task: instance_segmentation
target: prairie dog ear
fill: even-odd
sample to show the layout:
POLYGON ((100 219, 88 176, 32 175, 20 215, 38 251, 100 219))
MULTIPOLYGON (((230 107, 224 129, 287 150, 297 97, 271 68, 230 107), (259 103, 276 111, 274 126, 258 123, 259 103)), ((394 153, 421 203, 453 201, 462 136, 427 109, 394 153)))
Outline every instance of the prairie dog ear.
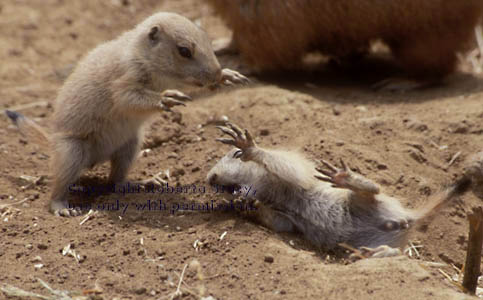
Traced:
POLYGON ((160 39, 160 31, 161 31, 159 26, 157 25, 156 25, 152 27, 151 28, 148 35, 149 40, 151 41, 153 45, 158 43, 160 39))

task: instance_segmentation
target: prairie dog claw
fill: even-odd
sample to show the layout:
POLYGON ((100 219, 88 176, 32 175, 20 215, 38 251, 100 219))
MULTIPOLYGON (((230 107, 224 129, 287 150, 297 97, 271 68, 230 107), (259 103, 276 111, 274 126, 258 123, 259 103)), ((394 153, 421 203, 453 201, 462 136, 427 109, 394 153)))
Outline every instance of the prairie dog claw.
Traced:
POLYGON ((315 168, 320 174, 315 175, 316 178, 322 181, 331 183, 333 188, 342 188, 349 189, 361 195, 368 196, 374 195, 380 192, 379 186, 370 180, 359 174, 352 172, 346 163, 341 159, 340 160, 341 168, 337 168, 328 162, 324 160, 321 161, 326 168, 327 169, 319 168, 315 168))
POLYGON ((175 106, 180 106, 178 105, 186 106, 186 104, 181 101, 186 101, 191 100, 191 97, 177 90, 166 90, 161 93, 161 100, 160 105, 161 109, 165 110, 166 111, 171 111, 171 108, 175 106))
POLYGON ((250 82, 250 81, 247 77, 236 71, 229 69, 226 68, 222 70, 221 83, 227 85, 242 84, 246 84, 250 82))
POLYGON ((225 126, 215 126, 220 130, 226 135, 227 135, 231 138, 221 138, 215 139, 222 143, 234 146, 239 149, 243 152, 237 156, 243 160, 247 158, 247 154, 249 150, 255 148, 256 145, 249 131, 245 129, 244 131, 236 125, 228 122, 225 126))

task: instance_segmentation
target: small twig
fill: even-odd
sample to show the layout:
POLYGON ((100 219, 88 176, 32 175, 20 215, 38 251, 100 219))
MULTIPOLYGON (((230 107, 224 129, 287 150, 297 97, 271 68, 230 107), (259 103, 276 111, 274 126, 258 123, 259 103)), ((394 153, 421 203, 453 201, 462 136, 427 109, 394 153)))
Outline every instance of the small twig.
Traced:
POLYGON ((469 226, 469 235, 466 259, 464 269, 463 287, 465 288, 468 293, 475 294, 478 282, 478 278, 480 274, 481 256, 482 247, 483 241, 483 210, 482 206, 477 208, 473 208, 473 213, 468 214, 469 226))
POLYGON ((218 274, 211 276, 205 278, 205 280, 209 280, 217 278, 226 274, 222 274, 218 273, 218 274))
POLYGON ((409 257, 413 257, 413 250, 417 257, 420 257, 419 250, 418 252, 417 248, 421 248, 424 246, 419 245, 417 246, 413 245, 408 247, 404 250, 404 254, 408 253, 409 257))
POLYGON ((448 163, 446 167, 450 167, 456 160, 461 154, 461 151, 460 151, 456 153, 451 159, 448 163))
POLYGON ((452 263, 451 266, 457 273, 458 271, 458 276, 462 274, 461 273, 463 272, 464 267, 463 267, 460 269, 457 267, 452 263))
POLYGON ((435 142, 432 140, 430 140, 430 144, 436 148, 436 149, 440 149, 441 150, 439 145, 435 142))
POLYGON ((40 285, 51 293, 51 296, 46 296, 39 294, 34 293, 23 290, 10 285, 6 285, 0 289, 2 291, 9 296, 14 296, 24 298, 22 297, 36 298, 44 300, 74 300, 72 299, 81 300, 88 300, 88 297, 81 296, 77 296, 73 297, 70 296, 71 292, 63 290, 56 290, 52 288, 45 282, 37 277, 37 281, 41 284, 40 285))
POLYGON ((36 298, 44 300, 52 300, 52 298, 39 294, 31 292, 26 291, 16 287, 9 285, 5 285, 4 287, 0 288, 0 290, 4 292, 7 296, 14 297, 29 297, 36 298))
POLYGON ((55 290, 52 288, 45 282, 39 278, 37 278, 38 282, 46 289, 52 294, 58 296, 64 296, 65 294, 64 292, 57 290, 55 290))
POLYGON ((8 110, 14 111, 18 111, 27 109, 40 106, 41 107, 47 107, 49 104, 49 102, 45 101, 38 101, 36 102, 35 102, 19 105, 12 107, 8 108, 8 110))
POLYGON ((452 277, 441 269, 438 269, 439 272, 444 276, 451 282, 453 282, 453 281, 452 277))
POLYGON ((0 205, 0 209, 3 209, 11 206, 20 204, 25 202, 29 199, 27 198, 24 199, 13 203, 8 204, 4 204, 0 205))
POLYGON ((97 214, 97 211, 95 211, 91 209, 90 211, 89 209, 89 211, 85 217, 79 224, 81 226, 90 219, 93 215, 97 214))
POLYGON ((414 253, 415 252, 417 257, 420 257, 420 253, 418 252, 417 248, 422 248, 422 245, 415 246, 410 240, 409 244, 410 242, 410 246, 413 251, 414 249, 414 253))
POLYGON ((195 291, 192 290, 194 289, 185 282, 183 282, 184 287, 183 288, 184 291, 187 292, 192 295, 196 297, 200 297, 199 296, 195 291))
POLYGON ((447 264, 435 262, 427 261, 422 261, 423 264, 428 266, 429 267, 439 267, 437 268, 446 267, 447 265, 447 264))
POLYGON ((188 265, 189 264, 185 264, 185 265, 182 271, 179 281, 176 291, 172 294, 171 299, 171 300, 176 299, 174 298, 182 295, 181 289, 181 286, 183 279, 185 271, 188 265))

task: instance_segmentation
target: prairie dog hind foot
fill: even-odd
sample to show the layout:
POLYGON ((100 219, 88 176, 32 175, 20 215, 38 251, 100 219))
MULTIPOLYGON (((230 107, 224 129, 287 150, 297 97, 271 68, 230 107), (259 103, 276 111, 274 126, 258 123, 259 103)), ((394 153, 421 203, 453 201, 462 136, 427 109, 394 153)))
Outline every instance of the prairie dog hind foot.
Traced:
POLYGON ((73 207, 69 205, 68 201, 51 201, 50 204, 50 212, 54 214, 55 216, 70 217, 74 217, 82 215, 83 213, 80 207, 73 207))
POLYGON ((350 246, 342 242, 338 245, 353 252, 349 257, 350 260, 355 261, 360 259, 373 258, 378 258, 393 257, 403 255, 400 249, 391 247, 387 245, 382 245, 374 248, 368 247, 361 247, 357 249, 350 246))

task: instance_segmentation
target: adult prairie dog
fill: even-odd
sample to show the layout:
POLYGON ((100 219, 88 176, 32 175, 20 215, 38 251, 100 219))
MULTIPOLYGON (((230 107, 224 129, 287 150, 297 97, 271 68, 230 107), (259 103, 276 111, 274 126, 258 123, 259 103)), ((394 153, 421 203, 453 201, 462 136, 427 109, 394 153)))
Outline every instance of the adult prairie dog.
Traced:
POLYGON ((381 40, 390 48, 395 59, 410 76, 420 81, 437 81, 453 71, 457 62, 456 53, 465 50, 473 39, 474 28, 483 14, 483 0, 411 0, 389 1, 367 0, 291 0, 271 1, 249 0, 207 0, 233 31, 231 49, 238 49, 245 60, 256 71, 264 71, 289 69, 297 65, 307 52, 317 51, 337 59, 343 59, 367 51, 372 41, 381 40))
POLYGON ((79 215, 79 211, 68 207, 69 186, 77 180, 83 170, 108 160, 112 163, 108 182, 116 184, 123 182, 133 161, 137 156, 143 136, 143 124, 162 110, 170 111, 173 106, 182 105, 189 97, 179 91, 173 89, 189 86, 205 86, 228 81, 237 83, 246 82, 246 78, 237 72, 226 69, 222 70, 212 50, 211 42, 206 33, 185 17, 172 13, 161 12, 150 16, 131 30, 124 33, 114 40, 101 44, 80 61, 61 89, 56 100, 52 132, 48 134, 27 118, 15 112, 7 111, 7 115, 25 132, 33 132, 45 138, 53 149, 52 161, 53 182, 50 209, 55 215, 70 216, 79 215))
MULTIPOLYGON (((445 191, 432 197, 424 206, 416 209, 405 209, 397 199, 383 194, 375 183, 351 171, 343 162, 340 169, 324 161, 325 168, 317 173, 315 165, 298 153, 278 150, 268 150, 258 147, 248 131, 243 131, 235 125, 228 124, 219 128, 231 138, 217 140, 236 147, 228 152, 208 173, 207 180, 210 184, 222 185, 233 191, 249 187, 252 192, 248 197, 256 199, 262 204, 256 212, 258 221, 275 231, 297 231, 303 233, 306 239, 318 247, 329 249, 341 244, 347 244, 354 248, 362 248, 372 256, 388 256, 401 253, 398 248, 404 246, 410 229, 422 221, 428 221, 428 217, 455 198, 470 189, 472 178, 479 172, 471 171, 471 176, 466 173, 445 191)), ((481 168, 483 162, 473 163, 473 168, 481 168)), ((483 160, 481 154, 478 159, 483 160)))

